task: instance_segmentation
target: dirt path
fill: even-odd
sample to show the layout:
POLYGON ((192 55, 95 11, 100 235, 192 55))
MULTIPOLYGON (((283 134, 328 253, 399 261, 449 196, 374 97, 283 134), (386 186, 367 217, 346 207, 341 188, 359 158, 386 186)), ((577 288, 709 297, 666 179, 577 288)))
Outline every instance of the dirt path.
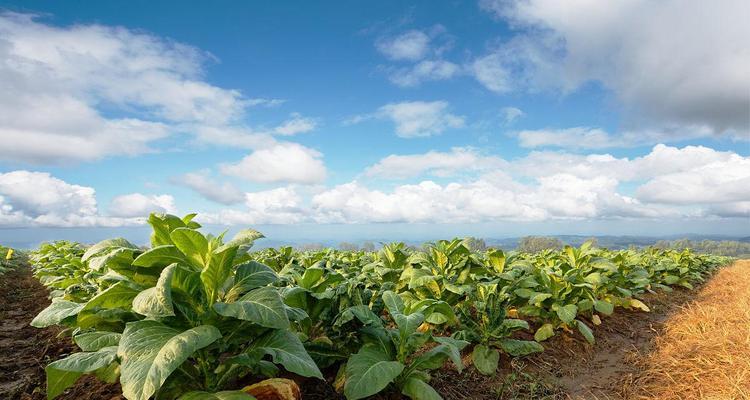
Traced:
POLYGON ((644 371, 636 381, 638 390, 633 397, 643 399, 750 399, 750 260, 743 260, 721 271, 703 287, 694 299, 667 320, 663 332, 655 340, 655 350, 639 359, 644 371))
MULTIPOLYGON (((0 399, 46 400, 44 367, 49 363, 78 350, 68 337, 58 337, 60 331, 54 328, 42 329, 34 328, 28 325, 35 315, 49 304, 47 297, 47 291, 37 280, 32 277, 28 268, 22 268, 0 277, 0 399)), ((121 399, 118 385, 102 384, 92 378, 82 378, 76 386, 57 398, 67 400, 121 399)))

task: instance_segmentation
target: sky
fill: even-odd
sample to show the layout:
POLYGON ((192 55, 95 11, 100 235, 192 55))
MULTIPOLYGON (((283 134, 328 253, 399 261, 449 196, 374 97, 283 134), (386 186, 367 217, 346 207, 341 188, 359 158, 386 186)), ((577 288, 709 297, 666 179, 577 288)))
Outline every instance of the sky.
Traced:
POLYGON ((750 4, 746 1, 549 0, 256 2, 50 1, 0 2, 0 242, 21 235, 32 239, 85 236, 84 232, 143 231, 148 212, 198 213, 197 220, 215 229, 258 227, 280 239, 436 238, 463 235, 506 237, 529 234, 621 234, 664 235, 687 233, 750 235, 750 23, 750 4))

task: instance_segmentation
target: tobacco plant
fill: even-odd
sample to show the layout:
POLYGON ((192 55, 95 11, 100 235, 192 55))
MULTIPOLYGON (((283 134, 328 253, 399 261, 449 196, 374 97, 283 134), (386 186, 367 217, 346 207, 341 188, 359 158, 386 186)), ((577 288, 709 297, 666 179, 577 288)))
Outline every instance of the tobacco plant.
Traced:
POLYGON ((261 234, 253 230, 243 230, 225 244, 222 236, 202 235, 191 214, 181 219, 171 215, 151 215, 149 222, 153 229, 150 249, 143 251, 122 238, 104 241, 89 248, 80 260, 91 270, 103 274, 97 279, 103 289, 86 302, 79 303, 63 297, 54 299, 52 304, 35 318, 31 325, 42 327, 60 323, 74 328, 73 337, 82 351, 46 366, 48 398, 54 398, 84 373, 93 373, 107 382, 119 379, 125 397, 131 400, 145 400, 151 397, 171 399, 183 396, 194 398, 190 391, 217 392, 248 374, 272 376, 277 373, 279 365, 291 372, 304 376, 322 378, 320 371, 308 354, 296 333, 290 330, 290 320, 300 319, 304 312, 285 305, 278 288, 271 286, 279 278, 271 268, 254 261, 247 261, 243 254, 261 234))

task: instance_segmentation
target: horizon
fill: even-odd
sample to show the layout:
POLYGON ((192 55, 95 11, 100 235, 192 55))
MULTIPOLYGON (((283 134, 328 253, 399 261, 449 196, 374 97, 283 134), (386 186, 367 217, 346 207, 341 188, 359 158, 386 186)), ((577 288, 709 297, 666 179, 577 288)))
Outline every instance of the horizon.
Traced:
POLYGON ((489 0, 466 2, 353 2, 202 5, 187 8, 178 2, 98 2, 89 4, 0 0, 0 141, 0 243, 37 243, 57 237, 83 241, 122 234, 140 238, 148 212, 196 213, 210 232, 255 227, 273 241, 437 240, 455 237, 602 236, 750 236, 750 46, 749 3, 733 0, 707 6, 699 0, 600 4, 489 0))

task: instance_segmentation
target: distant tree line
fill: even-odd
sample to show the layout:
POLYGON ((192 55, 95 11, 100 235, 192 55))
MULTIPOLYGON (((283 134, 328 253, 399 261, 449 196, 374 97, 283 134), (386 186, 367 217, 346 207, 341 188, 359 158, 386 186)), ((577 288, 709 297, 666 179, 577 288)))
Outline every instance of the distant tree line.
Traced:
POLYGON ((687 239, 682 239, 673 241, 663 240, 658 241, 654 246, 659 248, 670 249, 675 249, 679 250, 688 248, 697 252, 741 258, 750 258, 750 243, 735 241, 715 241, 709 240, 695 241, 687 239))
MULTIPOLYGON (((653 246, 658 248, 679 250, 688 248, 696 252, 741 258, 750 258, 750 243, 735 241, 722 241, 682 239, 678 240, 659 240, 653 246)), ((537 252, 550 249, 557 250, 561 249, 566 245, 561 239, 549 236, 527 236, 520 239, 515 250, 525 252, 537 252)), ((338 243, 337 249, 348 251, 374 251, 380 248, 369 240, 358 244, 347 242, 338 243)), ((466 242, 471 250, 482 252, 493 246, 488 245, 483 238, 469 237, 466 242)), ((308 243, 297 247, 301 250, 318 250, 327 247, 320 243, 308 243)), ((585 240, 591 242, 593 247, 599 247, 598 241, 594 236, 585 240)), ((643 245, 630 244, 627 248, 636 249, 643 245)), ((417 249, 420 247, 412 245, 408 248, 417 249)))

